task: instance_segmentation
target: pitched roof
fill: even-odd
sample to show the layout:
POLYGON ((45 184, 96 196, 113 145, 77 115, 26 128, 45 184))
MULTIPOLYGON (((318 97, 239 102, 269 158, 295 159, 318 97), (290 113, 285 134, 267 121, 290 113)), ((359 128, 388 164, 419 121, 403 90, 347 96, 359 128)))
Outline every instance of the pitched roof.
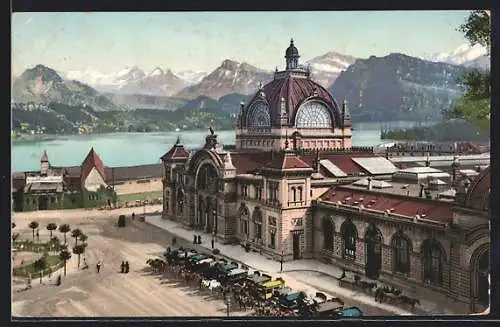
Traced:
POLYGON ((80 192, 82 187, 82 178, 81 180, 80 176, 66 176, 64 179, 64 184, 67 190, 76 192, 80 192))
POLYGON ((82 171, 81 176, 82 180, 85 180, 88 176, 94 167, 96 168, 101 175, 104 180, 106 179, 105 174, 103 162, 97 154, 92 147, 87 156, 83 161, 81 171, 82 171))
POLYGON ((176 143, 168 152, 161 157, 161 160, 186 159, 189 158, 190 151, 186 148, 182 144, 176 143))
POLYGON ((282 170, 305 169, 313 169, 298 156, 293 153, 284 152, 280 152, 275 155, 272 159, 265 164, 263 168, 267 168, 279 170, 284 171, 282 170))
POLYGON ((417 198, 398 197, 380 193, 374 193, 366 191, 337 188, 331 188, 320 197, 321 201, 337 203, 339 202, 345 205, 349 205, 356 207, 363 204, 364 208, 378 211, 382 213, 392 209, 391 213, 401 215, 413 219, 417 214, 423 219, 439 222, 447 222, 451 220, 453 216, 453 203, 433 201, 428 201, 417 198))
POLYGON ((48 156, 46 150, 44 150, 44 151, 41 158, 41 162, 48 162, 49 160, 48 161, 48 156))
POLYGON ((25 184, 25 179, 24 174, 21 176, 14 176, 12 180, 12 191, 15 192, 24 188, 25 184))
MULTIPOLYGON (((374 157, 375 155, 371 152, 351 152, 347 153, 343 152, 339 152, 337 153, 320 153, 320 159, 329 161, 342 171, 347 174, 356 174, 364 172, 362 168, 352 159, 357 158, 374 157)), ((299 156, 303 161, 312 166, 316 158, 316 154, 312 153, 307 154, 299 156)))
POLYGON ((150 164, 148 165, 144 165, 121 167, 105 167, 106 181, 108 183, 112 183, 114 178, 115 182, 132 180, 154 178, 161 178, 163 175, 163 164, 150 164))

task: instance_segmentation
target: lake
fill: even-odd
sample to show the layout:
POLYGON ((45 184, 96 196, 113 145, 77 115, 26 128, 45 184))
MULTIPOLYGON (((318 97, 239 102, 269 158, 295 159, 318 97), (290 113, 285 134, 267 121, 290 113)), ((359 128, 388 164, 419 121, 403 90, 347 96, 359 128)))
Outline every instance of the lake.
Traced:
MULTIPOLYGON (((129 166, 156 163, 160 163, 160 157, 168 151, 175 142, 178 135, 181 135, 182 143, 189 148, 201 148, 204 144, 205 136, 210 132, 206 131, 168 132, 148 133, 126 133, 62 136, 58 136, 51 140, 35 141, 14 141, 12 145, 12 161, 11 165, 12 171, 19 172, 33 170, 39 170, 40 166, 39 160, 44 150, 47 150, 50 162, 55 166, 73 166, 81 164, 89 150, 92 146, 107 166, 129 166)), ((354 124, 353 137, 353 146, 374 146, 383 142, 380 138, 380 127, 405 128, 416 124, 412 122, 393 122, 389 123, 362 123, 354 124)), ((234 131, 215 131, 221 144, 234 144, 235 136, 234 131)))

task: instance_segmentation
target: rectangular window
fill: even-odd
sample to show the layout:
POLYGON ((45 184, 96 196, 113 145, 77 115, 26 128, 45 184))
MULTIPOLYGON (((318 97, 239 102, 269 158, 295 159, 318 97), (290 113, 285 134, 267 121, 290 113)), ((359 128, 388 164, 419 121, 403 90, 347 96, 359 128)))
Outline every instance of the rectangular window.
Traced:
POLYGON ((275 217, 273 217, 269 216, 268 218, 268 222, 269 226, 271 226, 276 227, 277 225, 277 221, 275 217))

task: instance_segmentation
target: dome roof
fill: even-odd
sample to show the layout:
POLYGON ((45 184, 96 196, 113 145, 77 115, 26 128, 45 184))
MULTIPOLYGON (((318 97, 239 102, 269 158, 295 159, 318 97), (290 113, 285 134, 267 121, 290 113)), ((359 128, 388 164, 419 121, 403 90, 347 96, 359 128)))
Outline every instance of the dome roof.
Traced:
POLYGON ((252 98, 247 107, 250 108, 255 102, 265 100, 270 108, 271 123, 274 127, 277 122, 281 109, 281 99, 284 98, 287 113, 291 124, 295 123, 295 116, 300 105, 307 100, 319 100, 325 104, 328 108, 333 122, 335 126, 340 126, 341 120, 341 116, 340 111, 335 101, 330 93, 322 86, 308 78, 298 77, 288 74, 288 75, 274 80, 267 84, 252 98), (263 99, 261 93, 265 93, 263 99))
POLYGON ((491 166, 489 166, 479 174, 472 182, 467 192, 465 200, 465 206, 472 208, 479 210, 483 210, 487 211, 489 208, 489 199, 491 183, 491 166))
POLYGON ((299 53, 297 48, 294 46, 294 42, 291 38, 290 45, 286 50, 286 51, 285 57, 299 57, 299 53))

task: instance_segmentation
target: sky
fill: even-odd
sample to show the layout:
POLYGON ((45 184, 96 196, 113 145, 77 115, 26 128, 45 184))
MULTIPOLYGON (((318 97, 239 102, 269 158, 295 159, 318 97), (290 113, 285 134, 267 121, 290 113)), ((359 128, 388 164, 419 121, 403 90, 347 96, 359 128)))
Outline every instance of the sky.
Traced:
POLYGON ((351 55, 358 58, 366 58, 372 55, 383 56, 396 52, 418 57, 435 53, 452 51, 467 42, 457 28, 467 17, 469 11, 365 11, 351 12, 318 11, 314 12, 180 12, 160 13, 156 12, 118 13, 12 13, 12 68, 14 76, 39 63, 62 72, 92 70, 107 74, 115 72, 129 66, 136 66, 148 72, 156 67, 179 70, 212 71, 225 59, 243 61, 263 69, 284 68, 284 53, 292 37, 300 53, 302 62, 330 51, 351 55))

